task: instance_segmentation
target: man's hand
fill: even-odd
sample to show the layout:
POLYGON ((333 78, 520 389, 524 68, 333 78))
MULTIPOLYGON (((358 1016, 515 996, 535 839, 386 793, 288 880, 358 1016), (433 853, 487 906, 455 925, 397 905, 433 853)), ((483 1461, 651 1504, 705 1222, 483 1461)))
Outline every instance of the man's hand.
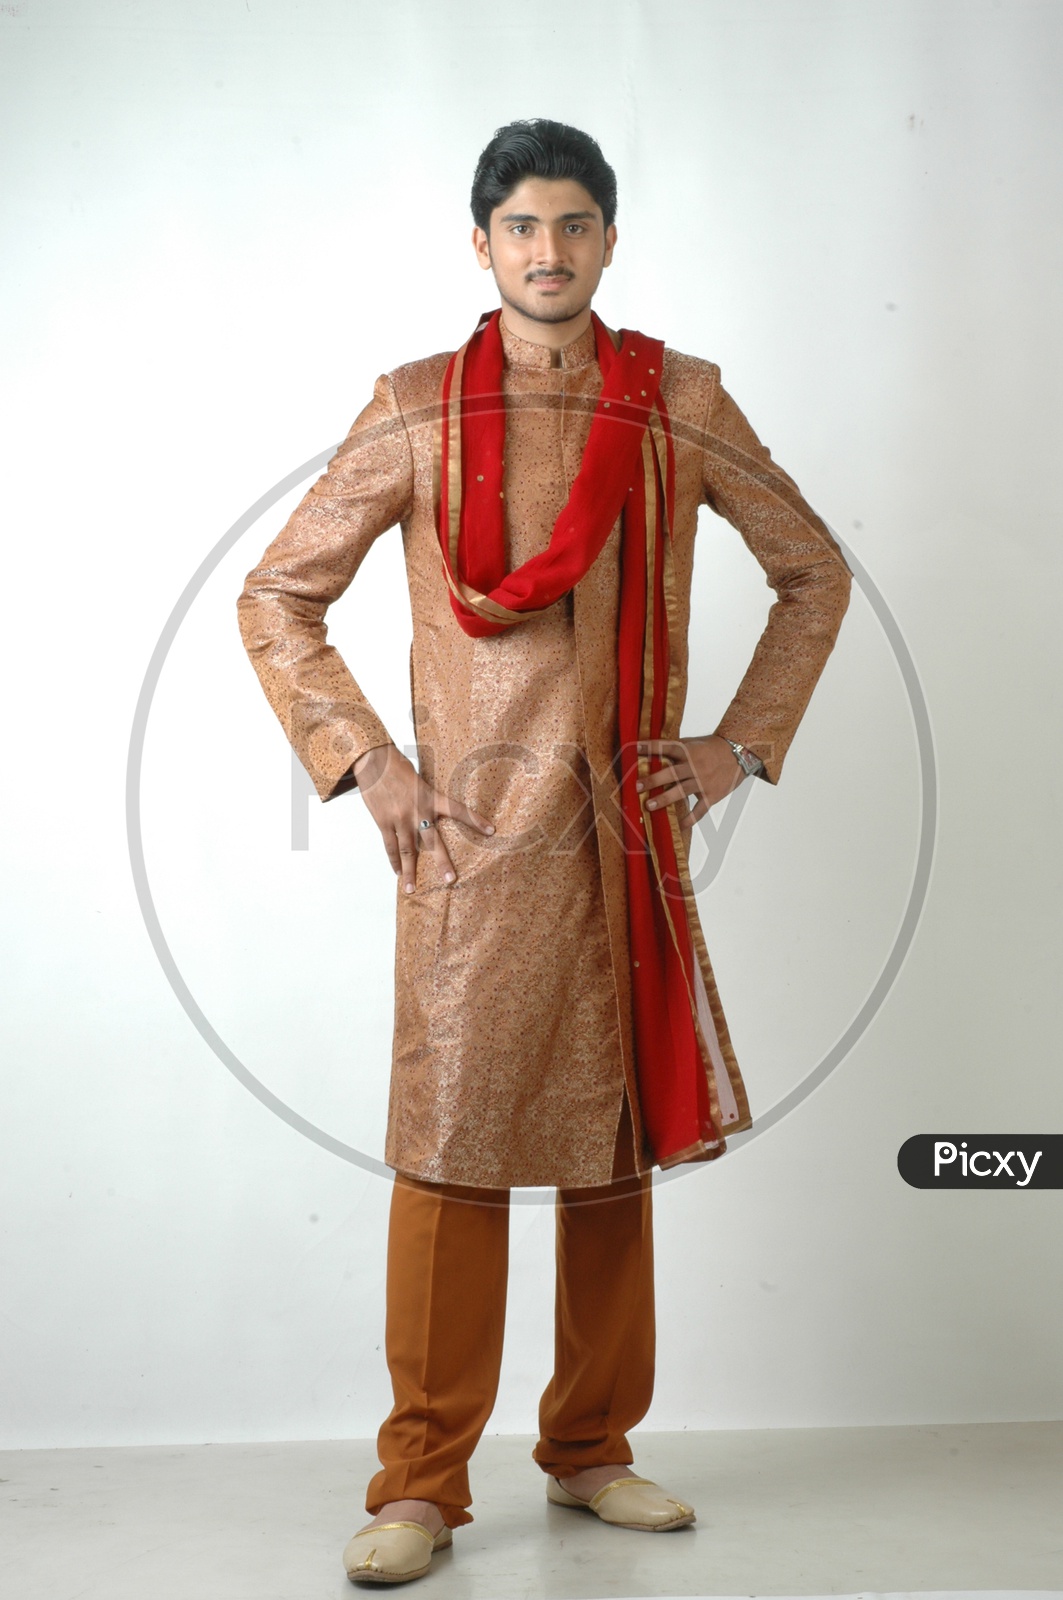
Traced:
POLYGON ((638 743, 638 754, 660 755, 667 763, 661 770, 638 781, 636 789, 653 793, 646 803, 651 810, 697 796, 694 806, 681 806, 678 819, 680 828, 687 830, 703 817, 710 807, 736 788, 746 775, 729 743, 718 734, 678 740, 652 740, 638 743))
POLYGON ((353 771, 367 807, 381 832, 388 857, 396 874, 402 875, 405 892, 412 893, 416 888, 417 854, 430 851, 446 883, 455 882, 456 874, 448 852, 435 824, 437 817, 451 817, 466 823, 486 835, 494 834, 494 825, 462 804, 445 796, 422 779, 410 761, 393 745, 382 745, 366 751, 354 762, 353 771), (422 830, 421 821, 427 820, 433 825, 422 830))

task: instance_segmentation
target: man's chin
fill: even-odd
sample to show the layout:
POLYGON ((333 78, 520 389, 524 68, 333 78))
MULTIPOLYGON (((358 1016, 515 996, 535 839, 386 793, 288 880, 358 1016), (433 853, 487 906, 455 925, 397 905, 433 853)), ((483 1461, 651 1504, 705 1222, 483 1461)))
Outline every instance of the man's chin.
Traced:
POLYGON ((512 307, 528 320, 546 324, 555 324, 570 321, 583 313, 591 302, 577 303, 567 299, 552 300, 546 294, 536 297, 534 301, 522 301, 506 300, 512 307))

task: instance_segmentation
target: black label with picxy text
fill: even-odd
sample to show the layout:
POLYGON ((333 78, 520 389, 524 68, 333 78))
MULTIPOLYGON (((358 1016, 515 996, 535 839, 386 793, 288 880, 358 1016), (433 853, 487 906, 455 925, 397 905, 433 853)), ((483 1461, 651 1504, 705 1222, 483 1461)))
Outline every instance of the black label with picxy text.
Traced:
POLYGON ((907 1139, 898 1151, 897 1167, 905 1182, 916 1188, 1039 1189, 1063 1187, 1063 1135, 973 1134, 918 1134, 907 1139))

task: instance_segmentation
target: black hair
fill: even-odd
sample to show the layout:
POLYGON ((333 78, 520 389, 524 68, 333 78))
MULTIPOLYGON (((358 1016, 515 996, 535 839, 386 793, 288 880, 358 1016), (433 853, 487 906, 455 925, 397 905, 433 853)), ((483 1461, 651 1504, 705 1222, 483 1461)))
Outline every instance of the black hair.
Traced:
POLYGON ((475 225, 487 231, 492 210, 503 203, 523 180, 530 177, 552 180, 567 179, 581 183, 601 210, 606 228, 615 220, 617 191, 615 175, 594 138, 572 126, 546 119, 536 118, 515 121, 499 129, 479 157, 471 190, 471 207, 475 225))

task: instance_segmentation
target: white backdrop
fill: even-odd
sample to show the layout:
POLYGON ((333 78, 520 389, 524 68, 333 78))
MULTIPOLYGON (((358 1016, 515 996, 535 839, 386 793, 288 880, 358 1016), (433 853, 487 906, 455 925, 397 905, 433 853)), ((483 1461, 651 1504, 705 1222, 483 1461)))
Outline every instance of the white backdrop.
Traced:
MULTIPOLYGON (((723 1428, 1059 1417, 1059 1193, 926 1194, 900 1182, 895 1152, 913 1132, 1055 1132, 1063 1111, 1052 1001, 1059 970, 1058 689, 1059 188, 1060 5, 982 0, 578 0, 556 21, 495 0, 27 0, 0 8, 0 96, 8 157, 1 307, 9 372, 3 424, 8 757, 5 791, 3 1444, 32 1446, 372 1435, 390 1401, 380 1345, 388 1181, 312 1141, 238 1082, 183 1010, 151 946, 135 893, 126 836, 126 765, 135 708, 152 652, 190 578, 248 506, 342 437, 381 370, 460 342, 493 293, 470 255, 467 193, 476 156, 497 125, 516 116, 552 115, 592 131, 620 177, 619 248, 597 303, 603 316, 714 360, 757 430, 868 571, 910 649, 930 711, 941 788, 934 874, 916 939, 887 1001, 837 1070, 781 1122, 716 1163, 658 1186, 660 1377, 648 1427, 723 1428)), ((197 589, 162 668, 147 725, 140 790, 146 872, 173 960, 206 1019, 263 1088, 332 1139, 380 1157, 387 1082, 394 882, 360 800, 309 800, 239 642, 234 605, 243 579, 314 473, 249 526, 197 589)), ((749 785, 730 849, 701 894, 702 916, 756 1116, 798 1086, 856 1017, 890 955, 912 881, 922 801, 913 716, 887 636, 860 589, 777 789, 749 785)), ((710 731, 737 684, 771 599, 737 534, 707 514, 700 535, 687 733, 710 731)), ((397 530, 380 541, 330 620, 334 638, 400 744, 409 740, 402 552, 397 530)), ((510 1329, 495 1429, 530 1432, 550 1361, 552 1219, 548 1204, 514 1208, 510 1329)))

